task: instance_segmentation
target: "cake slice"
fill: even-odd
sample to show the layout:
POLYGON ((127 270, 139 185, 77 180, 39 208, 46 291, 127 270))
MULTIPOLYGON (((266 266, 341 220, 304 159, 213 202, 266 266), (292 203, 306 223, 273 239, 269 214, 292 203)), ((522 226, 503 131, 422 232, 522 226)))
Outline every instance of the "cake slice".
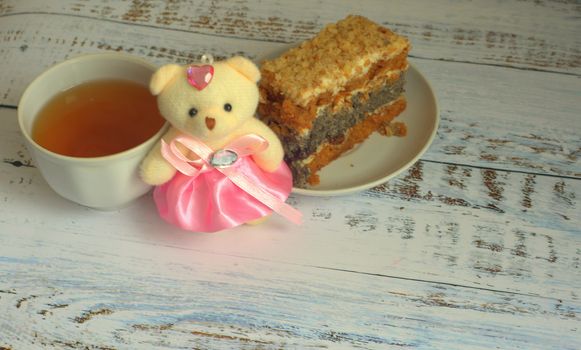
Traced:
POLYGON ((276 59, 263 62, 261 70, 259 117, 273 129, 281 139, 285 152, 285 159, 292 170, 296 187, 304 187, 319 183, 318 171, 355 145, 363 141, 376 130, 385 135, 405 135, 405 126, 390 122, 406 108, 404 89, 405 72, 408 68, 407 56, 410 46, 407 39, 361 16, 350 16, 334 24, 328 25, 315 37, 288 51, 276 59))

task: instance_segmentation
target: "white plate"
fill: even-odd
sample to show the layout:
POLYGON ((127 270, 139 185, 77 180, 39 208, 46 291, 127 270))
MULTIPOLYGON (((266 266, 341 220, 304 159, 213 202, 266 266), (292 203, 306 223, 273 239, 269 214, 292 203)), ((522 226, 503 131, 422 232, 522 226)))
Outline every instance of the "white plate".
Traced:
POLYGON ((394 120, 403 121, 407 127, 407 135, 403 137, 387 137, 374 133, 365 141, 319 171, 320 184, 306 188, 293 188, 293 193, 312 196, 330 196, 343 195, 368 189, 383 183, 403 172, 416 162, 428 148, 436 134, 439 122, 439 112, 435 95, 429 83, 414 65, 410 65, 407 74, 405 87, 406 91, 407 109, 394 120))

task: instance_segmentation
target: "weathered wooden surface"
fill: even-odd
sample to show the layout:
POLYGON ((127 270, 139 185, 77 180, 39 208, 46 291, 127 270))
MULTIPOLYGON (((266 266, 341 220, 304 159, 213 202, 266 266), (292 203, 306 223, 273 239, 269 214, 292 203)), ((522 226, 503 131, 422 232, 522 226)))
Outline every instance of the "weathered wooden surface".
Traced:
MULTIPOLYGON (((488 349, 495 344, 507 348, 544 349, 549 344, 561 349, 574 349, 578 343, 578 304, 557 298, 499 291, 489 288, 468 288, 456 285, 412 280, 318 266, 299 265, 280 261, 200 251, 199 242, 227 237, 192 237, 171 246, 120 239, 104 239, 98 235, 53 231, 50 237, 32 227, 2 238, 2 244, 14 248, 3 257, 3 262, 11 267, 12 283, 0 292, 5 341, 17 348, 27 348, 26 344, 79 348, 94 345, 104 348, 130 347, 137 348, 309 348, 357 346, 365 348, 399 348, 488 349)), ((245 235, 246 244, 261 245, 260 239, 248 229, 232 235, 245 235)), ((273 233, 270 238, 286 239, 273 233)))
POLYGON ((340 19, 349 13, 361 14, 390 27, 411 38, 414 44, 414 56, 426 58, 538 69, 579 74, 581 68, 580 39, 573 34, 581 31, 581 25, 578 20, 581 10, 581 6, 575 1, 506 1, 491 3, 485 0, 459 2, 450 0, 439 0, 430 2, 401 0, 387 2, 379 0, 367 0, 360 3, 327 0, 298 2, 274 1, 267 3, 246 0, 228 1, 200 1, 196 2, 155 0, 100 2, 77 0, 50 0, 41 2, 9 0, 0 8, 0 14, 8 15, 31 14, 70 16, 86 19, 99 19, 117 23, 126 23, 159 28, 165 28, 220 37, 250 39, 259 41, 291 43, 309 38, 318 32, 323 25, 340 19))
POLYGON ((402 349, 576 349, 580 348, 581 232, 581 135, 581 8, 576 1, 437 1, 296 2, 219 1, 15 1, 0 1, 0 58, 4 64, 0 80, 0 349, 152 349, 177 348, 222 349, 337 348, 402 349), (119 212, 99 212, 77 206, 52 193, 30 160, 16 123, 16 104, 27 83, 50 65, 78 53, 117 50, 144 57, 157 64, 189 61, 208 51, 219 57, 241 53, 256 60, 312 35, 324 25, 349 13, 361 13, 411 37, 413 62, 423 72, 436 90, 442 119, 436 140, 420 162, 390 182, 359 194, 335 198, 291 197, 290 202, 305 214, 305 224, 298 228, 277 217, 258 227, 244 227, 214 235, 183 233, 165 224, 156 215, 149 195, 119 212))

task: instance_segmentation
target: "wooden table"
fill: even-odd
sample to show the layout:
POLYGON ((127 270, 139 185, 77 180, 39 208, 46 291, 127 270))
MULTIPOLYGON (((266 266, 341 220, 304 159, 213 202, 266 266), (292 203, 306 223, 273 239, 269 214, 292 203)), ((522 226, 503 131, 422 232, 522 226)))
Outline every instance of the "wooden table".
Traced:
POLYGON ((0 349, 299 349, 324 348, 405 349, 581 349, 581 160, 581 7, 577 1, 490 1, 486 0, 392 1, 212 1, 0 0, 0 309, 0 349), (126 209, 112 212, 95 211, 64 200, 50 189, 30 160, 16 121, 17 102, 27 84, 49 66, 82 52, 121 51, 145 58, 156 64, 190 62, 206 51, 223 58, 238 53, 253 59, 311 37, 325 25, 352 13, 362 14, 410 38, 413 45, 410 61, 432 82, 440 106, 441 122, 435 141, 419 162, 390 182, 358 194, 325 198, 294 195, 288 200, 305 214, 305 223, 298 228, 276 216, 261 226, 247 226, 217 234, 185 233, 167 225, 157 216, 150 194, 126 209))

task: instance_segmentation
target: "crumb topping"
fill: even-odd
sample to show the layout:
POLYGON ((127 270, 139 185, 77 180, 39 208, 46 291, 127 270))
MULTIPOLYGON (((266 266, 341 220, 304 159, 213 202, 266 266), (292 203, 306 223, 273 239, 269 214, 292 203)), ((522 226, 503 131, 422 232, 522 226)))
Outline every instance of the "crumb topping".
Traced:
POLYGON ((370 67, 365 75, 357 77, 348 82, 339 90, 333 93, 329 92, 322 93, 309 101, 305 107, 296 104, 289 98, 287 98, 269 85, 271 78, 267 75, 263 75, 260 86, 260 97, 258 111, 263 119, 272 119, 284 125, 295 132, 302 133, 311 129, 321 107, 340 105, 342 96, 350 96, 359 91, 369 91, 375 87, 393 82, 392 77, 396 80, 401 78, 408 66, 407 59, 407 52, 405 51, 388 60, 379 60, 370 67))
POLYGON ((307 106, 310 100, 322 94, 334 94, 342 90, 345 85, 352 79, 366 74, 369 69, 377 60, 387 60, 409 49, 409 41, 404 37, 398 35, 364 17, 352 15, 336 23, 328 25, 315 37, 288 51, 276 59, 264 62, 262 66, 263 76, 268 82, 268 86, 299 106, 307 106))

